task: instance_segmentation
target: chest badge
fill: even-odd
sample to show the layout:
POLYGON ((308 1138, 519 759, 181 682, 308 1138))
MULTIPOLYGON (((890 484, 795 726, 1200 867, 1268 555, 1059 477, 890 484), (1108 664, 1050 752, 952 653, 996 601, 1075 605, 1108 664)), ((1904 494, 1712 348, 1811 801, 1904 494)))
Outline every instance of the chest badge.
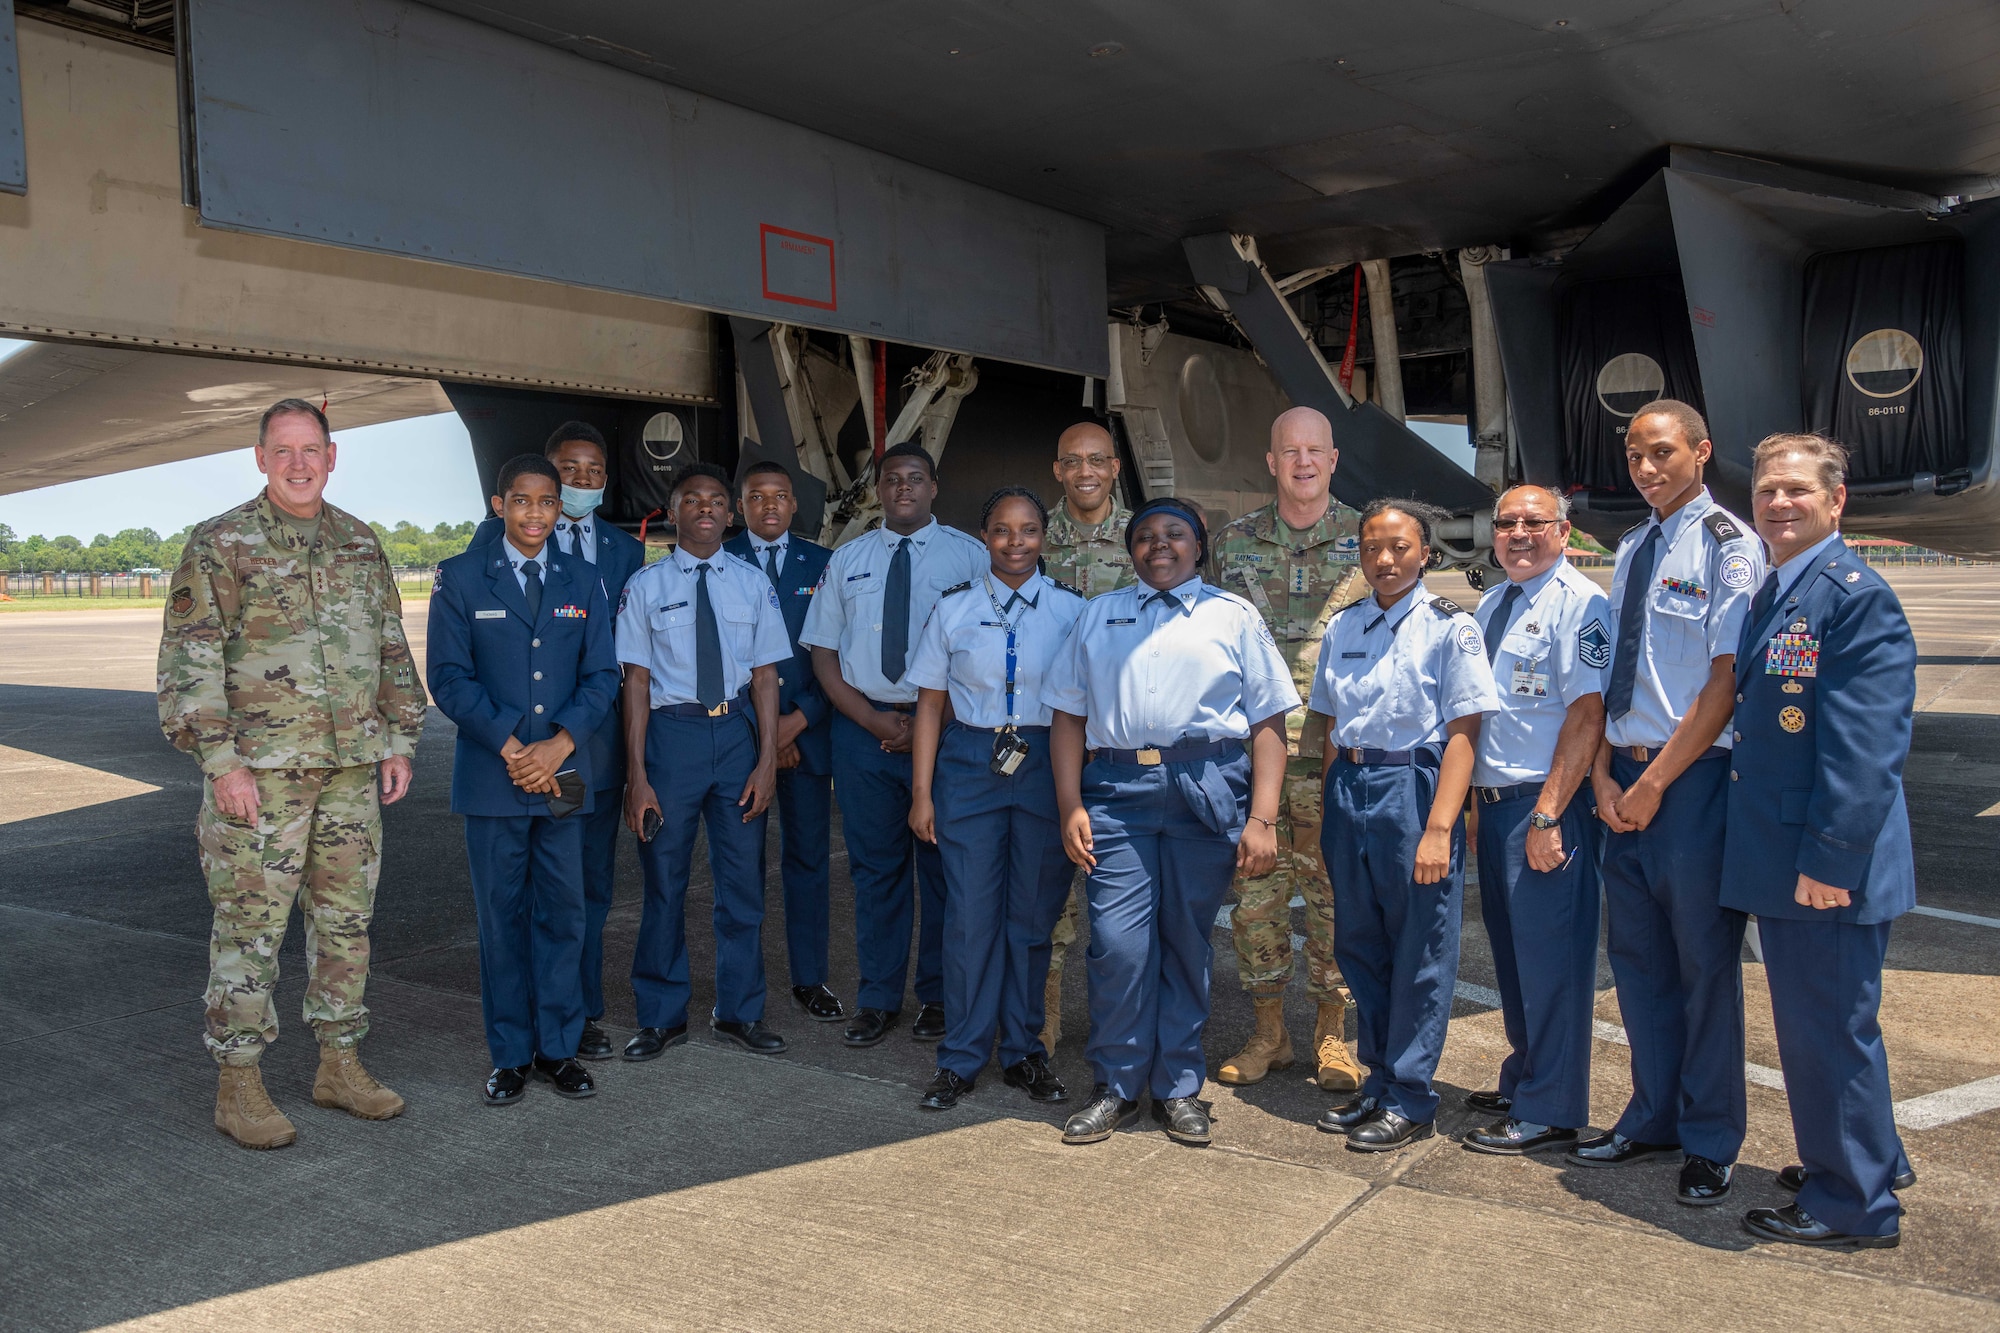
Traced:
POLYGON ((1806 620, 1802 618, 1793 622, 1788 628, 1787 633, 1805 633, 1808 629, 1808 625, 1806 620))
POLYGON ((1795 679, 1787 679, 1781 687, 1782 691, 1789 694, 1799 694, 1803 693, 1803 686, 1795 679))
POLYGON ((1805 715, 1801 709, 1795 706, 1787 706, 1781 710, 1778 720, 1782 729, 1789 733, 1797 733, 1803 730, 1806 721, 1805 715))

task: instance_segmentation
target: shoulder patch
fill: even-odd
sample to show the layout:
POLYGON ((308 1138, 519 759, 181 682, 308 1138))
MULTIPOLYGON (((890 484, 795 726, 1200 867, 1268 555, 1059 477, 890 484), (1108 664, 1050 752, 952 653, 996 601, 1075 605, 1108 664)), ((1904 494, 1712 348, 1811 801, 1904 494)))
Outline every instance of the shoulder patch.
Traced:
POLYGON ((1432 610, 1441 617, 1448 619, 1455 615, 1466 614, 1458 604, 1447 598, 1440 596, 1434 598, 1429 604, 1432 610))
POLYGON ((973 586, 969 580, 946 588, 940 593, 940 597, 944 597, 967 591, 973 586))
POLYGON ((1721 581, 1730 588, 1741 590, 1749 587, 1753 579, 1754 571, 1752 563, 1746 555, 1737 552, 1727 555, 1721 564, 1720 575, 1721 581))
POLYGON ((1466 624, 1460 626, 1455 635, 1455 641, 1462 652, 1474 656, 1483 655, 1485 644, 1475 624, 1466 624))
POLYGON ((441 588, 444 580, 443 569, 441 564, 434 570, 434 577, 432 587, 432 593, 436 594, 441 588))
POLYGON ((1740 527, 1728 514, 1718 509, 1712 509, 1701 518, 1702 526, 1719 545, 1741 538, 1745 535, 1740 527))
POLYGON ((1578 651, 1580 660, 1587 666, 1599 670, 1608 669, 1612 653, 1612 641, 1602 620, 1594 617, 1578 631, 1578 651))

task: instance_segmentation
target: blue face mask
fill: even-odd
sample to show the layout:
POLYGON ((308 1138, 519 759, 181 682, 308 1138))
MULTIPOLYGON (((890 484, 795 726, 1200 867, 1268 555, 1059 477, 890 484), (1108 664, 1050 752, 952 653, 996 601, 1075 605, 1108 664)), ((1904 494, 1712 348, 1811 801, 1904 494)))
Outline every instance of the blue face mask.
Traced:
POLYGON ((604 488, 591 490, 562 485, 559 490, 563 513, 574 520, 589 516, 601 503, 604 495, 604 488))

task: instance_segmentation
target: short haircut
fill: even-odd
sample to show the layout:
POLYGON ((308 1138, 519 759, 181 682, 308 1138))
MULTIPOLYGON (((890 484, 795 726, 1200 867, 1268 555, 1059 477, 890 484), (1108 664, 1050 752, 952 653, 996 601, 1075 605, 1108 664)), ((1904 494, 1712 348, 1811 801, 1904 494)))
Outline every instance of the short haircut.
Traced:
POLYGON ((1850 454, 1843 445, 1823 435, 1779 433, 1765 437, 1755 448, 1752 461, 1753 487, 1767 464, 1787 454, 1796 453, 1805 455, 1813 462, 1821 490, 1830 495, 1844 483, 1850 454))
POLYGON ((936 482, 936 465, 931 455, 914 441, 906 441, 885 449, 877 470, 878 476, 895 458, 915 458, 921 460, 930 479, 936 482))
POLYGON ((1449 515, 1433 506, 1411 499, 1383 496, 1370 500, 1361 511, 1357 530, 1364 528, 1371 519, 1390 512, 1403 513, 1419 525, 1422 544, 1434 548, 1434 528, 1449 515))
POLYGON ((562 483, 560 474, 556 468, 545 456, 537 454, 520 454, 510 459, 501 466, 496 481, 495 495, 504 497, 519 478, 525 475, 541 476, 549 480, 559 489, 562 483))
POLYGON ((1501 501, 1514 490, 1530 490, 1540 492, 1549 498, 1557 510, 1558 520, 1569 521, 1571 511, 1571 503, 1567 495, 1553 487, 1532 483, 1519 483, 1507 488, 1496 498, 1491 515, 1496 522, 1499 518, 1501 501))
POLYGON ((1707 424, 1699 411, 1685 402, 1669 398, 1659 398, 1641 407, 1631 417, 1634 422, 1647 415, 1665 415, 1674 420, 1691 448, 1710 438, 1707 424))
POLYGON ((562 445, 571 442, 585 442, 596 446, 608 461, 609 451, 605 438, 598 429, 586 422, 572 420, 562 424, 548 437, 543 450, 544 455, 552 457, 562 445))
POLYGON ((675 476, 670 489, 669 504, 677 503, 681 491, 689 481, 700 477, 706 477, 717 482, 726 497, 731 494, 730 480, 727 473, 718 465, 703 461, 694 461, 685 465, 675 476))
POLYGON ((763 475, 781 475, 789 485, 796 485, 792 471, 782 463, 774 460, 764 460, 752 464, 743 473, 740 483, 741 490, 746 491, 754 478, 763 475))
POLYGON ((987 499, 981 511, 979 528, 983 532, 986 528, 993 512, 1001 502, 1010 499, 1022 499, 1028 501, 1036 511, 1040 523, 1046 528, 1048 517, 1046 505, 1037 493, 1030 489, 1019 486, 1005 486, 995 490, 987 499))
POLYGON ((320 408, 303 399, 295 398, 285 398, 274 403, 264 411, 260 418, 258 432, 258 446, 264 445, 269 427, 274 420, 287 415, 299 415, 308 417, 316 423, 324 440, 331 444, 329 423, 326 416, 320 408))

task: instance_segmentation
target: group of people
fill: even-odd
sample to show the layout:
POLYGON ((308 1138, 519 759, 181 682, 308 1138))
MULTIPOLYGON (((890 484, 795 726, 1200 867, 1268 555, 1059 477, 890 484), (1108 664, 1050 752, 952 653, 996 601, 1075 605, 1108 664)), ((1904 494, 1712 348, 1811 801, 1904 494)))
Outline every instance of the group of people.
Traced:
MULTIPOLYGON (((1802 1163, 1780 1174, 1798 1203, 1745 1216, 1759 1237, 1821 1245, 1894 1245, 1909 1167, 1893 1124, 1876 1005, 1890 922, 1914 902, 1901 776, 1914 700, 1914 644, 1893 592, 1840 542, 1844 453, 1820 436, 1771 436, 1755 451, 1754 534, 1702 484, 1712 445, 1694 408, 1660 399, 1631 418, 1627 462, 1652 515, 1621 540, 1609 597, 1568 563, 1568 498, 1537 484, 1500 494, 1492 513, 1498 586, 1470 614, 1424 587, 1440 516, 1415 500, 1376 498, 1356 513, 1331 500, 1337 453, 1324 415, 1294 407, 1272 425, 1273 502, 1211 534, 1198 506, 1167 496, 1124 510, 1111 435, 1083 422, 1057 441, 1058 511, 1021 486, 993 493, 974 536, 937 523, 934 460, 906 443, 878 460, 882 526, 831 552, 790 532, 797 504, 784 466, 684 467, 670 491, 676 546, 659 561, 594 513, 605 486, 604 440, 579 422, 499 470, 489 523, 437 573, 429 620, 429 691, 458 729, 451 805, 462 816, 478 914, 490 1105, 518 1102, 534 1077, 568 1098, 594 1095, 590 1060, 648 1060, 687 1039, 690 986, 684 903, 699 828, 713 878, 714 1035, 759 1053, 786 1049, 767 1022, 762 939, 767 811, 777 805, 790 985, 799 1010, 868 1048, 896 1029, 913 986, 912 1037, 938 1044, 922 1108, 949 1111, 998 1059, 1003 1083, 1044 1104, 1070 1097, 1048 1061, 1060 1034, 1061 959, 1087 911, 1090 1095, 1061 1136, 1091 1144, 1150 1112, 1175 1141, 1205 1145, 1212 929, 1233 888, 1233 942, 1257 1026, 1215 1077, 1248 1085, 1296 1062, 1282 1000, 1295 971, 1289 905, 1303 898, 1315 1081, 1338 1097, 1317 1123, 1358 1152, 1391 1152, 1435 1133, 1436 1078, 1457 974, 1468 810, 1475 812, 1480 894, 1510 1050, 1465 1147, 1608 1168, 1679 1154, 1678 1200, 1713 1205, 1729 1195, 1746 1121, 1741 944, 1756 914, 1802 1163), (646 891, 631 975, 640 1027, 619 1051, 603 1029, 603 933, 621 824, 635 834, 646 891), (1632 1062, 1632 1097, 1612 1130, 1587 1139, 1600 897, 1632 1062), (853 885, 859 988, 852 1014, 827 984, 831 807, 837 799, 853 885)), ((295 1135, 257 1076, 285 913, 297 895, 314 936, 306 1015, 323 1045, 315 1101, 379 1119, 403 1107, 358 1062, 380 801, 401 796, 424 710, 385 563, 367 528, 319 499, 335 451, 318 410, 290 399, 266 413, 257 450, 266 494, 195 531, 172 587, 161 659, 162 726, 210 775, 199 840, 216 910, 207 1040, 223 1070, 215 1123, 247 1147, 280 1147, 295 1135)))

